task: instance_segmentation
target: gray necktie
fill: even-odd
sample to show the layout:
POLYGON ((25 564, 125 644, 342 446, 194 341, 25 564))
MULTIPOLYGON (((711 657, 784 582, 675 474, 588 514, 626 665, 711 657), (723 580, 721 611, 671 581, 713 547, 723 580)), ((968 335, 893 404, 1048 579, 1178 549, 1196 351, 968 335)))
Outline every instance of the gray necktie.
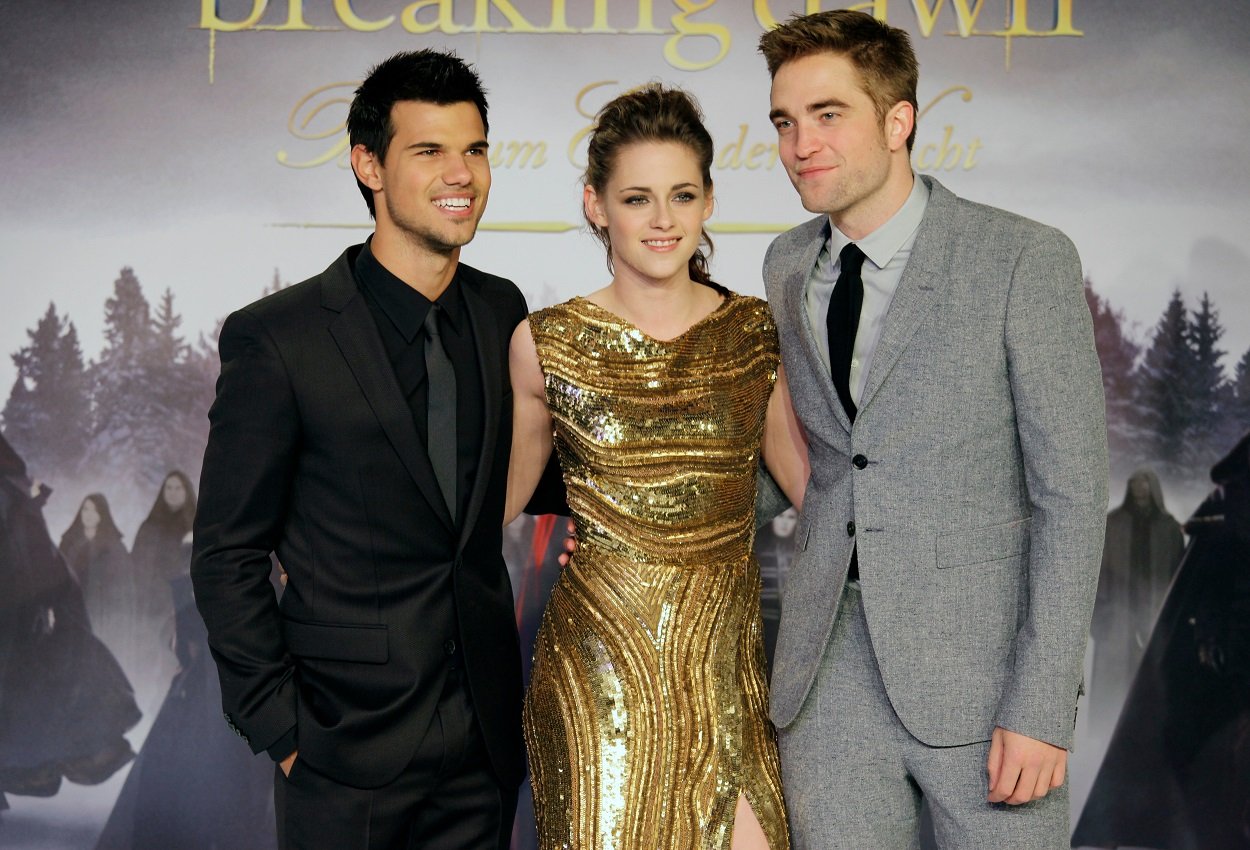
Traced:
POLYGON ((456 517, 457 497, 456 493, 457 439, 457 399, 454 369, 445 349, 439 327, 439 316, 444 310, 437 304, 433 304, 423 324, 426 334, 424 348, 428 385, 427 420, 427 449, 437 480, 454 522, 456 517))

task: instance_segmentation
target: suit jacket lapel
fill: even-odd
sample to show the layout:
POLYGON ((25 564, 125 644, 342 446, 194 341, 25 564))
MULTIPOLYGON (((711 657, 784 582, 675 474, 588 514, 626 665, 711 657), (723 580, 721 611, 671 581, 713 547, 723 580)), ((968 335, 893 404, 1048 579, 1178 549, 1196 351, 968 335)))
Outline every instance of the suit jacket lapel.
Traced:
POLYGON ((491 476, 502 411, 504 375, 500 371, 501 356, 500 341, 502 337, 495 312, 479 292, 470 272, 461 265, 462 291, 478 354, 483 391, 484 425, 476 473, 462 525, 458 548, 463 548, 472 532, 482 507, 491 476))
POLYGON ((441 521, 450 529, 454 527, 425 449, 421 444, 409 409, 396 380, 367 303, 359 293, 348 263, 340 273, 327 279, 324 285, 323 307, 339 314, 330 323, 329 329, 367 401, 404 466, 441 521))
POLYGON ((858 407, 862 410, 868 406, 906 347, 908 342, 924 320, 934 315, 934 308, 950 281, 948 257, 952 231, 950 224, 953 212, 954 196, 933 178, 921 177, 930 187, 930 197, 906 267, 885 317, 882 334, 872 358, 858 407))
POLYGON ((829 235, 828 219, 823 216, 808 223, 815 231, 811 238, 804 242, 805 247, 795 260, 795 264, 784 283, 787 294, 787 320, 795 327, 807 361, 812 365, 812 372, 836 420, 848 433, 851 428, 850 419, 838 396, 827 367, 820 354, 815 335, 816 331, 809 320, 806 303, 807 283, 829 235))

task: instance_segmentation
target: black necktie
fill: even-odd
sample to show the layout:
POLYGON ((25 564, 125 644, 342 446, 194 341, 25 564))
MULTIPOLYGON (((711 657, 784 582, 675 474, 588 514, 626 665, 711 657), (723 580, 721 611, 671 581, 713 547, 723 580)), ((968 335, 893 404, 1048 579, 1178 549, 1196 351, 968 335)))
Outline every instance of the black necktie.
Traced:
POLYGON ((457 399, 454 369, 445 349, 439 330, 439 314, 443 312, 439 304, 433 304, 423 324, 426 334, 424 348, 428 386, 427 421, 427 450, 439 485, 453 520, 456 516, 457 500, 456 492, 457 436, 457 399))
POLYGON ((851 396, 849 380, 851 364, 863 300, 863 286, 861 270, 865 255, 854 243, 848 243, 841 251, 839 257, 840 271, 832 293, 827 316, 827 329, 832 380, 848 417, 854 423, 857 407, 851 396))

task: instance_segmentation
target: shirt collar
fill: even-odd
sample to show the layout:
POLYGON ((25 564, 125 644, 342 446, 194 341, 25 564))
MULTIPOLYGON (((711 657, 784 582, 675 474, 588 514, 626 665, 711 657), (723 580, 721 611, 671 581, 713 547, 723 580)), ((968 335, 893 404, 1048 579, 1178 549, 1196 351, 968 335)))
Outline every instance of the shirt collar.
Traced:
MULTIPOLYGON (((355 262, 354 271, 359 284, 375 302, 407 343, 411 343, 421 330, 433 302, 400 279, 383 266, 371 252, 371 236, 361 250, 355 262)), ((459 284, 459 267, 453 279, 436 301, 444 310, 444 318, 454 332, 459 332, 463 326, 464 307, 462 294, 459 284)))
POLYGON ((896 213, 878 228, 860 240, 851 240, 830 223, 830 255, 836 257, 845 245, 854 241, 879 270, 884 268, 890 261, 910 240, 922 221, 930 193, 926 183, 913 173, 913 186, 906 200, 896 213))

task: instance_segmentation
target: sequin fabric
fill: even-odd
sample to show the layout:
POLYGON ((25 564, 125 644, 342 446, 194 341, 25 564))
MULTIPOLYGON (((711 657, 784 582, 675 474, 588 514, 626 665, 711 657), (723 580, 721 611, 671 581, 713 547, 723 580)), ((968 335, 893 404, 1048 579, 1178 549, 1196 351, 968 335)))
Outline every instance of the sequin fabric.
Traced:
POLYGON ((765 301, 734 295, 674 341, 659 341, 581 297, 530 316, 579 547, 555 585, 538 635, 524 716, 540 848, 589 850, 730 849, 737 799, 744 792, 774 850, 789 848, 774 730, 768 718, 759 602, 760 574, 752 552, 757 463, 764 419, 778 364, 777 334, 765 301))

